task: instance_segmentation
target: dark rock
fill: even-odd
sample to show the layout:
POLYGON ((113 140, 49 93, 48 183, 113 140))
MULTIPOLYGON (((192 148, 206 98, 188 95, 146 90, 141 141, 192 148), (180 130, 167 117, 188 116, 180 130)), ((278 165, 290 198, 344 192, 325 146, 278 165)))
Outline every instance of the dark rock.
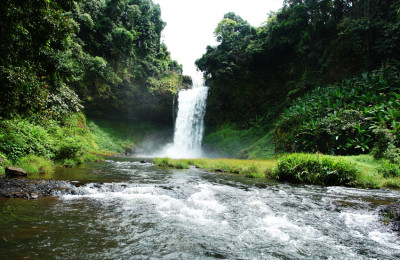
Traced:
POLYGON ((400 232, 400 202, 397 202, 386 206, 382 209, 380 210, 380 214, 383 218, 383 221, 388 223, 390 225, 391 229, 395 231, 400 232))
POLYGON ((71 184, 75 186, 75 187, 79 187, 81 185, 79 181, 71 181, 71 184))
POLYGON ((27 172, 23 169, 22 168, 10 167, 6 167, 5 170, 6 175, 9 176, 16 177, 27 176, 27 172))
POLYGON ((142 161, 139 162, 143 164, 147 163, 147 161, 146 160, 142 160, 142 161))
POLYGON ((221 169, 216 169, 213 171, 218 172, 224 173, 228 171, 221 169))
POLYGON ((53 190, 61 189, 63 188, 68 189, 72 186, 70 183, 65 181, 45 180, 40 180, 18 179, 14 178, 12 179, 2 178, 0 181, 0 197, 12 198, 16 198, 35 199, 45 196, 51 196, 53 190))
POLYGON ((126 156, 127 155, 130 155, 134 154, 138 152, 138 150, 137 146, 133 145, 135 146, 127 147, 126 147, 124 152, 126 156))

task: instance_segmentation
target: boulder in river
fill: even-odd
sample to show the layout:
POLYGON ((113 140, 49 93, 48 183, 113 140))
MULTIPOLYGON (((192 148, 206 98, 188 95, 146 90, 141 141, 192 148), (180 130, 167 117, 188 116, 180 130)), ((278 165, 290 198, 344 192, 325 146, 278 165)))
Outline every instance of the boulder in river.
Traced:
POLYGON ((27 176, 27 172, 23 169, 22 168, 10 167, 6 167, 5 170, 5 174, 8 176, 12 177, 16 177, 27 176))

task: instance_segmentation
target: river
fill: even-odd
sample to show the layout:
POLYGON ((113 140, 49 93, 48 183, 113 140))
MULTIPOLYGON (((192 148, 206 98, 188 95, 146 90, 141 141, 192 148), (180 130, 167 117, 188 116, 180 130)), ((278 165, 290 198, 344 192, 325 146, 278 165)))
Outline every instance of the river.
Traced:
POLYGON ((400 192, 387 190, 367 190, 339 187, 326 187, 307 185, 294 185, 265 180, 247 179, 236 175, 216 174, 194 168, 187 170, 159 169, 149 163, 140 163, 140 158, 110 158, 103 163, 86 164, 74 169, 60 169, 53 175, 43 177, 79 181, 79 185, 72 186, 67 190, 55 190, 56 197, 41 198, 36 200, 10 199, 0 199, 0 259, 398 259, 400 255, 399 236, 380 220, 378 212, 382 206, 399 200, 400 192))

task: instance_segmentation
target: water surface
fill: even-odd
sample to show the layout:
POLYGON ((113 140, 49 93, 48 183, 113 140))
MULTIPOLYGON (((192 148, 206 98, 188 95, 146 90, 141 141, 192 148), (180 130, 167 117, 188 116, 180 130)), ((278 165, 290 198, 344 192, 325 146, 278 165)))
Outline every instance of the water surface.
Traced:
POLYGON ((383 205, 400 200, 399 191, 381 190, 364 190, 350 188, 284 184, 270 181, 246 179, 236 175, 214 174, 199 169, 179 170, 159 169, 148 163, 143 164, 133 158, 112 158, 103 163, 89 164, 79 168, 59 170, 56 174, 47 177, 80 181, 77 187, 71 185, 71 189, 57 191, 54 198, 43 198, 36 200, 0 199, 0 238, 0 259, 221 259, 398 259, 400 255, 400 244, 398 235, 390 230, 379 218, 378 211, 383 205))

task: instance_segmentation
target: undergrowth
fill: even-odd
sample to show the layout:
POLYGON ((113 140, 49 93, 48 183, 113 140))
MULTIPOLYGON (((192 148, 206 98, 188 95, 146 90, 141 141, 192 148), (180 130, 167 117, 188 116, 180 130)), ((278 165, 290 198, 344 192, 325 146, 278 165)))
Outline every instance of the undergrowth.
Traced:
POLYGON ((240 129, 235 126, 231 124, 224 124, 214 131, 205 135, 203 139, 203 147, 207 154, 218 157, 235 157, 244 147, 248 147, 258 140, 263 136, 261 129, 252 128, 244 129, 240 129))
POLYGON ((335 155, 348 155, 367 154, 371 151, 380 137, 377 132, 380 128, 394 136, 389 145, 399 148, 400 136, 400 73, 397 67, 389 65, 378 70, 363 74, 359 77, 350 78, 334 85, 317 88, 294 101, 292 105, 284 111, 276 125, 274 133, 274 140, 279 151, 290 152, 318 152, 335 155))
POLYGON ((122 152, 123 148, 116 141, 111 135, 103 131, 93 121, 86 125, 86 117, 82 114, 78 113, 64 119, 63 122, 52 120, 37 122, 31 119, 21 118, 2 120, 0 123, 0 156, 7 159, 9 165, 19 166, 31 173, 39 173, 45 171, 52 171, 53 163, 64 166, 71 167, 85 162, 97 160, 99 156, 122 152))

